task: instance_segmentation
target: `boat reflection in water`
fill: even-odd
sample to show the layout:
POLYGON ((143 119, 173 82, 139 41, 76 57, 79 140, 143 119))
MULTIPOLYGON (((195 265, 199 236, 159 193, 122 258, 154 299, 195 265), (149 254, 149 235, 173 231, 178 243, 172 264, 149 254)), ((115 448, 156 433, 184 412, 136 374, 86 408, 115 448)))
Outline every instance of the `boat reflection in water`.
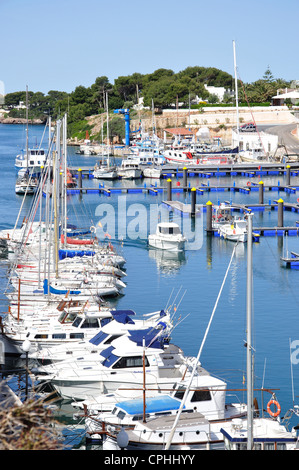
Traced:
POLYGON ((169 275, 175 273, 179 270, 181 266, 186 264, 187 261, 185 252, 183 251, 178 252, 163 250, 158 250, 153 248, 149 248, 148 253, 149 251, 149 258, 154 259, 156 262, 158 270, 165 274, 169 275))

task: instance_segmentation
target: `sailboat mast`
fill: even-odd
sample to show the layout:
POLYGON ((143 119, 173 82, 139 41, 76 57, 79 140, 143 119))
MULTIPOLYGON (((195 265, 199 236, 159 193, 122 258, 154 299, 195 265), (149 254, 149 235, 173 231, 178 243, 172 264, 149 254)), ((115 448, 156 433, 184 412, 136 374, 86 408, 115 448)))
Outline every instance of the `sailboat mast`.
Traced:
POLYGON ((252 220, 253 214, 248 214, 248 225, 247 230, 248 234, 247 239, 247 299, 246 303, 247 319, 247 450, 251 450, 253 447, 253 385, 252 362, 252 290, 253 284, 252 279, 252 220))
POLYGON ((110 167, 110 147, 109 130, 109 117, 108 100, 108 94, 106 91, 106 97, 107 115, 107 140, 108 154, 107 165, 109 169, 110 167))
POLYGON ((26 168, 28 172, 28 85, 26 85, 26 168))
POLYGON ((238 86, 237 73, 236 56, 235 41, 233 41, 233 45, 234 63, 234 67, 235 85, 235 90, 236 108, 236 112, 237 126, 238 144, 239 142, 239 116, 238 97, 238 86))

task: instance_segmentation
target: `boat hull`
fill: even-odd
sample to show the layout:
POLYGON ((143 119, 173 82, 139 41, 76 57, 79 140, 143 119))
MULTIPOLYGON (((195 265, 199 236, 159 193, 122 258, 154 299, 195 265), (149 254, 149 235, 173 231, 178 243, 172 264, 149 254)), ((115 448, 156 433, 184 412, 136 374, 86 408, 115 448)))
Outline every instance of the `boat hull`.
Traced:
POLYGON ((148 241, 150 246, 159 249, 176 252, 185 250, 184 249, 185 243, 185 241, 178 241, 164 240, 155 236, 155 235, 151 236, 150 234, 148 241))
POLYGON ((129 169, 127 170, 119 170, 119 171, 118 175, 123 179, 134 179, 141 178, 142 172, 140 169, 129 169))
POLYGON ((243 243, 247 242, 247 235, 246 233, 240 234, 235 234, 227 232, 222 231, 220 227, 219 231, 220 237, 225 239, 228 240, 236 242, 243 242, 243 243))

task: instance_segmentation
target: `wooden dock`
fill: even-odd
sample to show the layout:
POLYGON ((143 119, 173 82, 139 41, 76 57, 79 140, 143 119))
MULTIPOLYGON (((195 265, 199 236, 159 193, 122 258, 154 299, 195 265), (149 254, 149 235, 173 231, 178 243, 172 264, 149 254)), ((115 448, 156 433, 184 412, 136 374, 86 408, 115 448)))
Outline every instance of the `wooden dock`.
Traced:
MULTIPOLYGON (((168 209, 180 214, 184 216, 190 216, 192 215, 191 210, 191 204, 185 204, 181 202, 177 201, 163 201, 162 203, 167 206, 168 209)), ((195 217, 203 212, 203 205, 201 204, 196 204, 195 207, 195 217)))

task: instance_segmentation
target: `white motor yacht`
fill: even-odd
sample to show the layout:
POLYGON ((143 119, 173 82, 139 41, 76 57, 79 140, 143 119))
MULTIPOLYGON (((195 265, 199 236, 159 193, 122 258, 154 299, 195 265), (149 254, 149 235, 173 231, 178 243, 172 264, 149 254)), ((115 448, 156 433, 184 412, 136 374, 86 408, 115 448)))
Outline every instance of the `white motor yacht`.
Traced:
POLYGON ((230 223, 221 225, 218 229, 220 236, 221 237, 228 240, 239 242, 247 242, 247 221, 244 219, 239 218, 241 219, 236 219, 230 223))
POLYGON ((142 175, 142 171, 138 162, 137 162, 132 158, 133 159, 129 158, 127 159, 122 161, 121 165, 118 170, 118 174, 121 178, 126 179, 136 179, 141 177, 142 175))
POLYGON ((185 245, 186 239, 181 233, 179 225, 175 223, 171 222, 162 222, 157 225, 156 234, 149 234, 148 241, 149 245, 156 248, 171 251, 182 251, 185 245))

